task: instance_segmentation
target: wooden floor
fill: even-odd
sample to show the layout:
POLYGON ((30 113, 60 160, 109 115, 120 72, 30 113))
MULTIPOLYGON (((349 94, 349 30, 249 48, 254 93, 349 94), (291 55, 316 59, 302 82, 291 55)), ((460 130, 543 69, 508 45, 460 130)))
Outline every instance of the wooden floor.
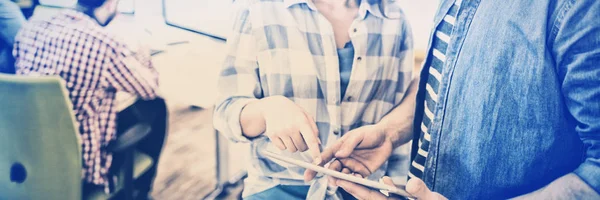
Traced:
MULTIPOLYGON (((158 172, 153 189, 152 196, 155 199, 175 200, 202 199, 210 192, 214 189, 216 182, 215 139, 212 127, 212 109, 208 109, 192 108, 184 104, 175 105, 169 102, 170 116, 170 122, 169 133, 158 168, 158 172)), ((227 195, 218 199, 237 199, 241 192, 241 186, 237 186, 227 195)))

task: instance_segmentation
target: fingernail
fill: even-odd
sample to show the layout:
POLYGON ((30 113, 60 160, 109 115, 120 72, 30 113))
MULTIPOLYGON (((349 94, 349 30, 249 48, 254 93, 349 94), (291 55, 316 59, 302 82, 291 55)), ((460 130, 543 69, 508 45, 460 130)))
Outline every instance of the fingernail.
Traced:
POLYGON ((355 173, 354 176, 356 177, 363 178, 360 174, 355 173))

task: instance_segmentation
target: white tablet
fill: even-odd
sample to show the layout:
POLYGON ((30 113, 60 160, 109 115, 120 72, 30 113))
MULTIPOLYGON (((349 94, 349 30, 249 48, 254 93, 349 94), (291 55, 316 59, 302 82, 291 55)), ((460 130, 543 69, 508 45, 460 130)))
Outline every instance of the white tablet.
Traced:
POLYGON ((262 154, 270 158, 282 161, 287 163, 292 164, 324 174, 340 179, 352 182, 372 188, 378 189, 384 191, 406 197, 412 198, 413 197, 404 190, 396 187, 400 187, 405 188, 402 186, 398 186, 394 187, 386 184, 362 178, 357 177, 339 172, 306 162, 290 158, 265 150, 262 154))

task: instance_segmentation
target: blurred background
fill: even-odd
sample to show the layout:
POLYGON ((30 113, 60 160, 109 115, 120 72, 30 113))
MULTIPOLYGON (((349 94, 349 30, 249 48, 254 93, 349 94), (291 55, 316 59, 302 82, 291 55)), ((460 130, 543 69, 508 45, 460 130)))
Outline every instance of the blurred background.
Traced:
MULTIPOLYGON (((237 199, 243 188, 241 181, 245 175, 244 167, 247 162, 247 146, 243 144, 234 144, 219 136, 212 127, 212 110, 218 75, 224 56, 224 46, 231 26, 230 18, 237 7, 233 0, 121 0, 119 7, 121 14, 109 25, 109 29, 117 33, 132 45, 142 45, 148 47, 153 55, 153 61, 160 74, 160 88, 162 95, 167 101, 170 111, 169 136, 158 169, 158 173, 152 195, 156 199, 237 199)), ((415 70, 419 69, 424 56, 433 19, 439 0, 395 0, 403 9, 412 26, 415 40, 416 60, 415 70)), ((33 17, 47 17, 66 7, 73 7, 78 0, 22 0, 18 2, 26 15, 33 17)), ((130 97, 120 95, 119 102, 132 101, 130 97)))

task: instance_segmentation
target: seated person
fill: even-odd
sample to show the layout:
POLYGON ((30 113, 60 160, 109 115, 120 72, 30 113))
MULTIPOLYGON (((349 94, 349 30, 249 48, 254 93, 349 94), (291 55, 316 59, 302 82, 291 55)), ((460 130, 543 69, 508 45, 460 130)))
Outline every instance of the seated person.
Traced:
POLYGON ((17 33, 20 29, 22 25, 25 21, 25 19, 18 6, 14 3, 9 0, 0 0, 0 73, 14 74, 14 59, 12 55, 12 51, 15 37, 17 33))
MULTIPOLYGON (((313 182, 305 182, 303 176, 304 168, 273 161, 263 155, 263 150, 268 150, 290 157, 310 162, 318 159, 321 147, 327 147, 344 135, 384 135, 387 118, 394 118, 395 108, 403 99, 411 79, 414 60, 412 50, 412 37, 409 24, 397 7, 383 7, 385 1, 373 0, 344 1, 334 0, 285 0, 281 1, 253 0, 246 3, 236 17, 233 35, 227 38, 228 52, 219 83, 219 92, 214 117, 215 128, 233 141, 251 143, 252 160, 248 170, 243 199, 319 199, 344 197, 345 193, 334 188, 328 189, 327 178, 321 178, 313 182)), ((386 165, 374 170, 373 178, 377 179, 385 173, 386 165)), ((389 156, 397 144, 386 143, 385 151, 389 156)))
MULTIPOLYGON (((102 186, 109 193, 113 188, 111 170, 113 155, 106 151, 107 146, 124 130, 133 124, 141 122, 151 123, 152 132, 139 145, 139 149, 145 152, 158 161, 166 132, 166 107, 163 100, 157 99, 158 79, 157 72, 153 67, 148 52, 132 50, 123 42, 103 28, 115 17, 118 0, 80 0, 75 10, 67 9, 50 18, 31 21, 17 34, 14 50, 17 74, 31 76, 44 76, 57 75, 64 79, 71 100, 81 136, 82 152, 84 190, 102 186), (115 97, 117 92, 125 92, 137 95, 142 100, 117 115, 115 97)), ((142 181, 135 186, 145 194, 150 190, 156 167, 137 181, 142 181)))

